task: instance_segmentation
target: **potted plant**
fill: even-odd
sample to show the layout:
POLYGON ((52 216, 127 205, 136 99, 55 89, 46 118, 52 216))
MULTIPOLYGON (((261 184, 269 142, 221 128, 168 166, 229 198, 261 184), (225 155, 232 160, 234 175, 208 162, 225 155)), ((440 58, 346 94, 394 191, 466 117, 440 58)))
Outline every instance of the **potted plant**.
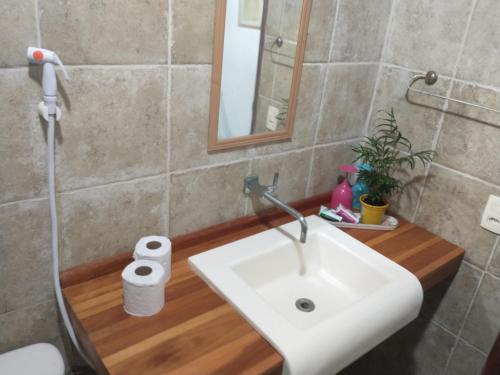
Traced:
POLYGON ((367 193, 360 197, 362 217, 362 224, 380 224, 389 205, 389 198, 396 192, 401 191, 402 183, 393 176, 397 168, 408 167, 413 170, 419 160, 424 166, 432 161, 433 151, 429 150, 414 152, 412 148, 411 142, 403 136, 398 128, 393 108, 390 112, 384 111, 385 116, 379 119, 373 135, 366 137, 364 141, 352 149, 357 155, 354 162, 361 161, 370 165, 372 169, 364 169, 359 171, 358 178, 367 185, 367 193))

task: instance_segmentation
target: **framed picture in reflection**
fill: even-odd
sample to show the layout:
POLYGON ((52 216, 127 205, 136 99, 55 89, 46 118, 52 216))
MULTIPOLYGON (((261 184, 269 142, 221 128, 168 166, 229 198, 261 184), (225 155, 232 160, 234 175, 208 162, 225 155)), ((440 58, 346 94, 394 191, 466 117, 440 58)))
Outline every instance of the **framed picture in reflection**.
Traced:
POLYGON ((238 22, 239 26, 244 27, 254 28, 261 29, 263 6, 264 0, 239 0, 239 17, 238 22))

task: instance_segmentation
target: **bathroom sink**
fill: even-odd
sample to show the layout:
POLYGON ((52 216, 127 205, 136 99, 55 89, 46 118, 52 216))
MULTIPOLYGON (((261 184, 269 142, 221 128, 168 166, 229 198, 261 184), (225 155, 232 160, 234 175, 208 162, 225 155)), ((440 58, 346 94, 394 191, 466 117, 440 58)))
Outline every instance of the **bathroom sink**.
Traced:
POLYGON ((300 226, 296 221, 208 251, 189 258, 190 265, 205 282, 230 303, 246 318, 248 322, 266 338, 284 358, 283 374, 334 374, 355 360, 417 317, 422 303, 423 291, 417 278, 405 269, 317 216, 307 217, 308 229, 307 243, 299 243, 300 226))

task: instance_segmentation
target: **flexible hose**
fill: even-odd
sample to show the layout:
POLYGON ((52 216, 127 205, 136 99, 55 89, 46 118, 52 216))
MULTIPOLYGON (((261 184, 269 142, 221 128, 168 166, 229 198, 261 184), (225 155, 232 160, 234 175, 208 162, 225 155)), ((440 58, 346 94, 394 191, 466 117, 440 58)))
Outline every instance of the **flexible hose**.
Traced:
POLYGON ((51 233, 52 265, 53 276, 56 299, 59 310, 63 319, 64 325, 73 344, 85 361, 93 368, 93 365, 85 355, 82 350, 77 339, 66 308, 63 297, 61 287, 59 275, 59 257, 58 234, 58 225, 56 203, 55 170, 55 115, 49 115, 48 118, 48 178, 51 233))

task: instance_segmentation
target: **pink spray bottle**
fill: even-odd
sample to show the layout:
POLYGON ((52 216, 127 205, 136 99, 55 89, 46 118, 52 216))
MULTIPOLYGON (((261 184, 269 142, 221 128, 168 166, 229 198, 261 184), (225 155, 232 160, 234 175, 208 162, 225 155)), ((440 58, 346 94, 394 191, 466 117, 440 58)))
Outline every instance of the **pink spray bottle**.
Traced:
POLYGON ((351 187, 349 183, 348 177, 349 173, 354 173, 358 172, 356 166, 350 165, 342 165, 338 168, 346 174, 342 182, 336 186, 332 192, 330 206, 332 209, 336 209, 341 203, 344 208, 352 209, 352 203, 353 195, 351 187))

